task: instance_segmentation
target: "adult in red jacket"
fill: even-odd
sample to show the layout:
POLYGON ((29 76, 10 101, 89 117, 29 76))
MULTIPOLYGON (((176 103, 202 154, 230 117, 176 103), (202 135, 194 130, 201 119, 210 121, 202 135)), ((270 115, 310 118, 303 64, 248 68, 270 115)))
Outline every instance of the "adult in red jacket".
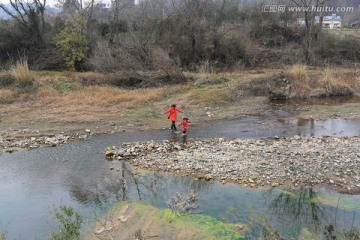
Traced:
POLYGON ((176 125, 175 122, 177 119, 177 112, 178 112, 182 113, 183 111, 177 108, 176 109, 176 104, 171 105, 171 108, 170 108, 163 113, 164 114, 168 113, 170 114, 168 118, 171 122, 172 120, 171 130, 173 131, 177 131, 176 125))

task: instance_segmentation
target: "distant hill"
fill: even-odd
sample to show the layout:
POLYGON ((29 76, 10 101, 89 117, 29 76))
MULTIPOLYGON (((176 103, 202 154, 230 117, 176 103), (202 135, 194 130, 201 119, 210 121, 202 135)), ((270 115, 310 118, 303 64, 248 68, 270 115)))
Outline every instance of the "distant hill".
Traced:
MULTIPOLYGON (((46 14, 49 15, 53 14, 57 14, 60 10, 61 9, 49 6, 46 6, 46 14)), ((1 9, 0 10, 0 19, 10 19, 10 16, 1 9)), ((5 7, 11 11, 15 13, 15 11, 12 7, 11 4, 4 4, 5 7)))

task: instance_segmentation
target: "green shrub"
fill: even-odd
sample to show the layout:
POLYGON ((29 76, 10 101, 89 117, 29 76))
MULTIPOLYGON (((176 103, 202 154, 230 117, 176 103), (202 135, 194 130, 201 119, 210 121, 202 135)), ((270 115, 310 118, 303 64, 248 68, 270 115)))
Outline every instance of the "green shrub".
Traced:
POLYGON ((80 229, 82 221, 82 220, 81 216, 77 213, 75 213, 73 209, 71 207, 61 206, 60 211, 56 211, 54 216, 58 219, 62 226, 61 227, 59 233, 53 233, 51 239, 54 240, 79 240, 80 238, 80 229))

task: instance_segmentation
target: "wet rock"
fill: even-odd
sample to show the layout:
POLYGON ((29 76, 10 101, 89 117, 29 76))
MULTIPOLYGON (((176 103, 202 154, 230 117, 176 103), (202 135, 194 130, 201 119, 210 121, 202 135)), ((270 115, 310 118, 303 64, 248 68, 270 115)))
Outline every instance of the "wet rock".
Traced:
POLYGON ((16 149, 14 148, 8 148, 10 149, 5 149, 5 152, 8 153, 12 153, 16 151, 16 149))
POLYGON ((204 178, 206 181, 210 181, 214 179, 213 175, 211 174, 205 174, 204 178))

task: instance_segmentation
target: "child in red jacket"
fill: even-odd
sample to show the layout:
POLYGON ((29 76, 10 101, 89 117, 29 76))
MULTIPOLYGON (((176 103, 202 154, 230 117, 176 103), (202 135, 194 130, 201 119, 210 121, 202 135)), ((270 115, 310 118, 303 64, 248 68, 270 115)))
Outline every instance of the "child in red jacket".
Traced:
POLYGON ((183 134, 181 135, 185 136, 188 129, 188 127, 191 122, 188 118, 183 118, 183 119, 178 125, 178 126, 182 126, 183 134))
POLYGON ((172 104, 170 109, 166 110, 163 114, 170 113, 169 117, 168 118, 171 122, 172 120, 171 130, 173 131, 177 131, 176 124, 175 126, 175 122, 177 119, 177 112, 178 112, 182 113, 183 111, 177 108, 176 109, 176 104, 172 104))

